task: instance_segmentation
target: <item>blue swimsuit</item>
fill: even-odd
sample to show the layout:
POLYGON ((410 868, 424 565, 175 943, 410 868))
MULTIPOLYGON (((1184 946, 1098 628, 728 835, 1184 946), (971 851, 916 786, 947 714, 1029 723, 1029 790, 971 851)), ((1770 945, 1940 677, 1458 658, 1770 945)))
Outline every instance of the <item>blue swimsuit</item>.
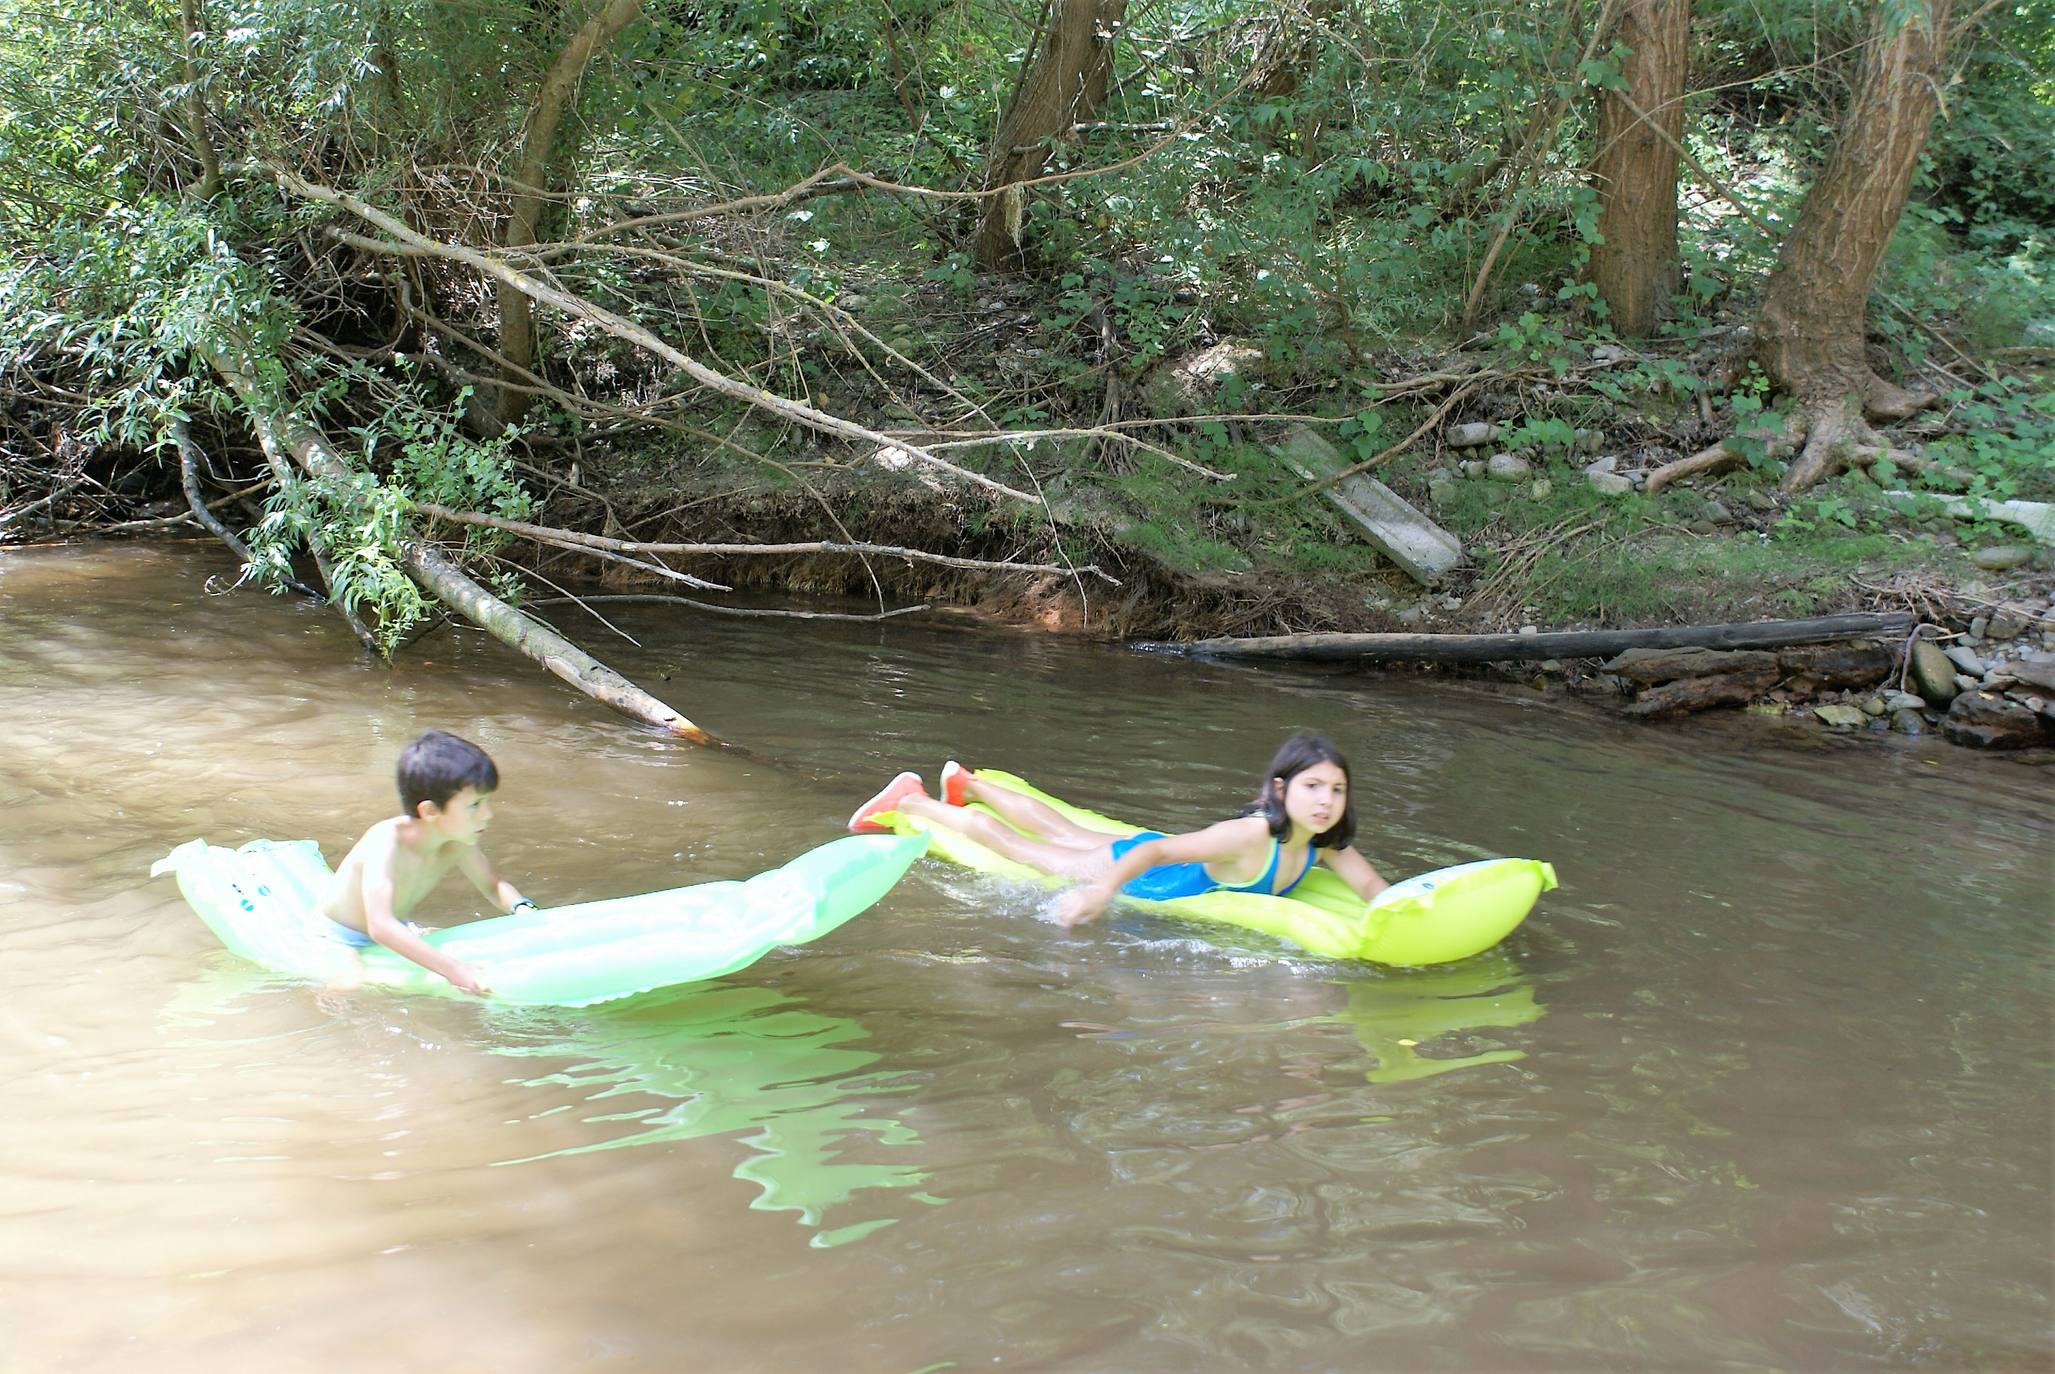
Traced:
MULTIPOLYGON (((1234 885, 1223 883, 1211 876, 1201 862, 1173 863, 1150 868, 1121 888, 1125 895, 1150 900, 1162 900, 1199 895, 1216 890, 1270 894, 1281 858, 1281 843, 1273 836, 1268 865, 1262 875, 1248 884, 1234 885)), ((1110 843, 1112 859, 1116 864, 1130 850, 1141 843, 1166 837, 1163 832, 1143 831, 1110 843)), ((1276 896, 1285 896, 1302 881, 1318 857, 1309 849, 1306 867, 1276 896)))

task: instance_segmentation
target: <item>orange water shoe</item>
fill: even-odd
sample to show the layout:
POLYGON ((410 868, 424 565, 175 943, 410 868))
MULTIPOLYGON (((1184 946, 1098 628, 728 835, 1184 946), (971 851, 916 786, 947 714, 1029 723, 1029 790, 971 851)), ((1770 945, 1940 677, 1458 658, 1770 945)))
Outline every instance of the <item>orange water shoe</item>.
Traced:
POLYGON ((888 833, 888 828, 869 819, 872 815, 895 810, 906 797, 926 795, 921 779, 917 773, 906 771, 898 774, 876 795, 861 806, 851 815, 847 828, 854 833, 888 833))
POLYGON ((941 797, 945 804, 952 806, 963 806, 966 800, 965 787, 973 773, 954 760, 950 760, 943 765, 940 775, 941 797))

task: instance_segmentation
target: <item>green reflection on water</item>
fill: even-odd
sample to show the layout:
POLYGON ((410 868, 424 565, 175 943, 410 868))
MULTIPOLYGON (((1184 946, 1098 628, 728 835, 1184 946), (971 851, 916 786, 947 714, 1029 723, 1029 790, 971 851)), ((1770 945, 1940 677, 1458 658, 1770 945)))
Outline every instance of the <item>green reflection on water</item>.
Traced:
POLYGON ((1345 1005, 1327 1020, 1348 1025, 1375 1064, 1365 1075, 1370 1082, 1381 1084, 1411 1081, 1477 1065, 1518 1061, 1526 1056, 1522 1050, 1501 1049, 1454 1057, 1430 1057, 1419 1052, 1441 1036, 1484 1028, 1514 1028, 1537 1021, 1547 1010, 1535 1000, 1533 988, 1509 954, 1496 950, 1445 968, 1398 973, 1386 978, 1339 983, 1346 995, 1345 1005))
MULTIPOLYGON (((879 1056, 850 1044, 869 1035, 856 1021, 807 1009, 771 988, 711 985, 638 1001, 622 1009, 593 1008, 578 1014, 524 1012, 496 1017, 502 1041, 488 1047, 494 1054, 574 1062, 518 1082, 527 1087, 576 1090, 587 1107, 638 1096, 672 1099, 668 1104, 599 1112, 587 1122, 631 1122, 637 1128, 610 1139, 499 1163, 506 1165, 732 1133, 758 1153, 738 1164, 734 1175, 761 1189, 753 1209, 797 1211, 804 1225, 819 1228, 826 1211, 866 1189, 914 1190, 928 1177, 912 1165, 870 1163, 839 1157, 855 1135, 889 1147, 916 1146, 920 1137, 894 1118, 873 1114, 880 1096, 906 1089, 866 1070, 879 1056)), ((816 1233, 815 1246, 839 1245, 892 1222, 884 1219, 816 1233)), ((915 1200, 938 1205, 941 1199, 913 1191, 915 1200)))

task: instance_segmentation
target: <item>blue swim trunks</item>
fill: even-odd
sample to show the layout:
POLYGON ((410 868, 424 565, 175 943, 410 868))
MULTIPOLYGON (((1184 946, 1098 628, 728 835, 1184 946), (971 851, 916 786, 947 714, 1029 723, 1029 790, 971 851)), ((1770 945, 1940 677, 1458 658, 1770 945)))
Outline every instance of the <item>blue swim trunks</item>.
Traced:
MULTIPOLYGON (((1208 873, 1203 862, 1174 863, 1151 868, 1122 886, 1125 895, 1148 900, 1165 900, 1199 895, 1216 890, 1270 893, 1277 873, 1281 852, 1280 843, 1273 837, 1269 861, 1263 874, 1249 884, 1237 886, 1220 882, 1208 873)), ((1111 859, 1116 863, 1130 850, 1141 843, 1166 837, 1163 832, 1144 831, 1110 842, 1111 859)), ((1305 877, 1303 870, 1278 896, 1286 895, 1305 877)), ((1307 871, 1316 860, 1309 852, 1307 871)))
POLYGON ((325 918, 333 929, 333 933, 344 943, 356 948, 367 948, 377 943, 367 934, 329 918, 325 918))

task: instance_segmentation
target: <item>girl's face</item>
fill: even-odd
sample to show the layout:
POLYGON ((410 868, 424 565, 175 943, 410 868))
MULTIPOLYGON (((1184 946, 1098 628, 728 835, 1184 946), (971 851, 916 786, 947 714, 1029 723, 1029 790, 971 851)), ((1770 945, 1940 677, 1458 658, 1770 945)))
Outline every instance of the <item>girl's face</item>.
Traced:
POLYGON ((1348 776, 1340 766, 1328 762, 1320 762, 1311 765, 1288 779, 1273 779, 1272 788, 1281 790, 1285 812, 1296 833, 1318 835, 1328 830, 1340 820, 1347 802, 1348 776))

